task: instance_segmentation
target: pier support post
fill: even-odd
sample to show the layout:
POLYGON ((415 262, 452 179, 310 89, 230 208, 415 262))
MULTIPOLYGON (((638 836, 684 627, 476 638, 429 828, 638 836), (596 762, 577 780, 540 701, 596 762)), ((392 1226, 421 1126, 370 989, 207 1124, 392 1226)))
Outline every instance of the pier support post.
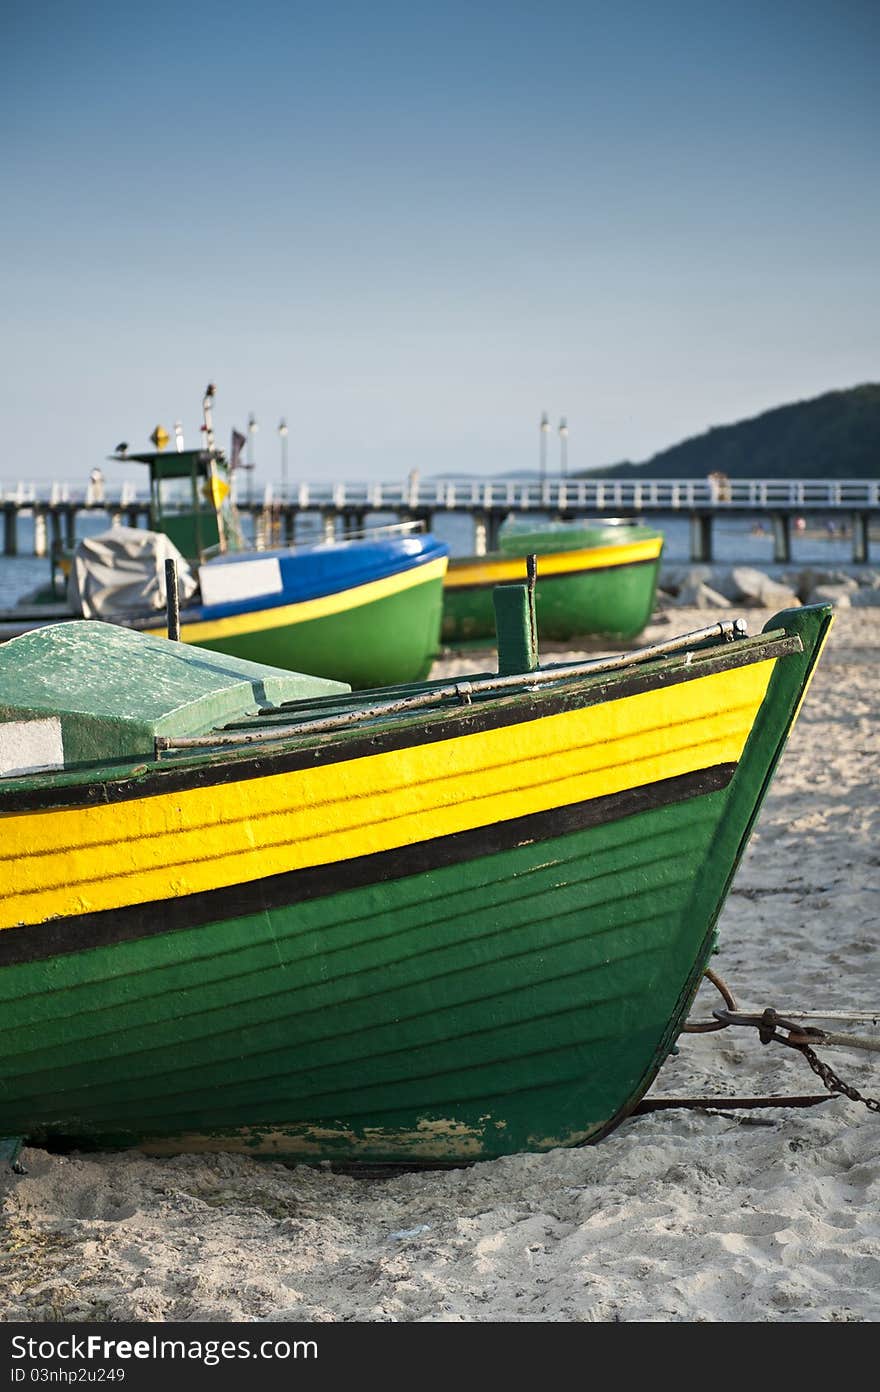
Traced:
POLYGON ((47 553, 47 523, 45 511, 34 509, 34 555, 38 557, 45 557, 47 553))
POLYGON ((4 518, 4 554, 8 556, 14 556, 18 554, 17 530, 17 523, 18 517, 16 505, 9 502, 4 504, 3 514, 4 518))
POLYGON ((284 506, 282 513, 283 531, 283 543, 287 546, 293 546, 295 538, 295 512, 293 508, 289 506, 284 506))
POLYGON ((65 529, 65 537, 66 545, 69 550, 74 550, 76 543, 75 510, 73 506, 67 506, 64 511, 65 529))
POLYGON ((488 521, 485 513, 478 513, 474 515, 474 554, 481 556, 486 555, 487 548, 488 521))
POLYGON ((501 515, 495 512, 491 512, 487 518, 487 548, 489 552, 494 552, 498 549, 499 541, 499 534, 503 519, 501 515))
POLYGON ((869 514, 863 512, 853 514, 853 562, 857 564, 866 564, 869 559, 869 514))
POLYGON ((63 539, 61 518, 58 510, 54 508, 49 512, 52 538, 52 551, 53 557, 58 557, 63 548, 63 539))
POLYGON ((789 564, 791 560, 791 518, 786 514, 774 514, 772 518, 773 544, 773 558, 775 563, 789 564))
POLYGON ((691 557, 692 562, 708 563, 712 561, 712 514, 706 513, 692 513, 690 519, 691 557))
POLYGON ((326 512, 322 518, 322 528, 323 540, 326 542, 334 542, 336 534, 336 520, 335 515, 331 512, 326 512))

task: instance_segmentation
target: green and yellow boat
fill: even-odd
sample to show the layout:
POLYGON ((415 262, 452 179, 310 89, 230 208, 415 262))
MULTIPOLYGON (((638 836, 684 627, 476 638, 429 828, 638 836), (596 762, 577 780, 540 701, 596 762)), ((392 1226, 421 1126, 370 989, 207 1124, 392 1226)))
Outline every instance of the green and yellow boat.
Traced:
POLYGON ((535 668, 527 633, 504 621, 505 666, 522 670, 352 695, 341 686, 91 621, 51 626, 10 641, 0 651, 0 1074, 0 1138, 56 1147, 130 1147, 161 1154, 202 1149, 335 1162, 457 1163, 598 1140, 632 1112, 676 1042, 715 943, 717 918, 832 621, 828 606, 783 612, 753 638, 729 621, 619 658, 535 668))
POLYGON ((524 579, 527 555, 538 555, 538 574, 535 601, 538 627, 542 638, 565 641, 579 636, 627 639, 638 635, 651 618, 656 593, 663 542, 663 534, 639 525, 609 520, 592 523, 505 524, 499 536, 499 550, 483 556, 451 557, 444 581, 441 635, 446 643, 494 638, 495 628, 492 593, 494 586, 524 579))
POLYGON ((58 617, 57 569, 64 571, 68 605, 64 617, 98 618, 149 633, 164 633, 164 559, 178 562, 182 596, 179 637, 183 642, 264 664, 343 681, 358 689, 425 679, 438 652, 447 545, 407 524, 377 529, 371 534, 319 543, 254 550, 245 546, 230 495, 226 457, 214 444, 211 410, 215 390, 210 385, 203 401, 205 446, 198 449, 116 454, 116 462, 145 464, 149 472, 151 530, 114 526, 101 535, 84 539, 70 557, 53 555, 52 588, 37 598, 0 614, 0 642, 58 617))

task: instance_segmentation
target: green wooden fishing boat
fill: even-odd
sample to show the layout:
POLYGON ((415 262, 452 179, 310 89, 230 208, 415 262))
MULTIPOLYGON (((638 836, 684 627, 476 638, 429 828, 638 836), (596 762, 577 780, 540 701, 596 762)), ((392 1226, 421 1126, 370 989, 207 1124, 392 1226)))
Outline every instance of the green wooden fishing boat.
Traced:
MULTIPOLYGON (((228 655, 342 681, 359 688, 425 679, 437 654, 448 546, 407 525, 377 529, 368 535, 320 543, 255 550, 246 547, 230 500, 226 457, 214 444, 212 418, 213 387, 204 398, 204 448, 118 454, 117 462, 145 464, 149 473, 151 531, 116 527, 98 537, 84 539, 73 555, 63 558, 68 571, 68 617, 100 618, 150 633, 164 633, 164 555, 180 557, 181 582, 188 585, 181 610, 180 640, 228 655)), ((59 557, 53 556, 53 588, 40 599, 0 614, 0 640, 25 632, 58 616, 56 579, 59 557)))
POLYGON ((495 585, 524 579, 526 555, 538 555, 536 599, 537 622, 542 638, 565 641, 578 636, 602 636, 623 639, 639 635, 651 617, 656 593, 663 542, 662 534, 646 527, 613 521, 590 523, 507 524, 501 529, 498 552, 450 560, 444 581, 441 637, 450 643, 495 637, 495 627, 492 594, 495 585))
POLYGON ((154 1154, 201 1149, 341 1162, 460 1162, 594 1141, 630 1114, 676 1042, 713 947, 719 913, 831 623, 828 606, 783 612, 753 638, 730 621, 618 658, 534 668, 525 586, 506 591, 501 663, 510 673, 361 693, 96 622, 54 625, 11 641, 0 652, 0 1138, 55 1146, 140 1147, 154 1154))

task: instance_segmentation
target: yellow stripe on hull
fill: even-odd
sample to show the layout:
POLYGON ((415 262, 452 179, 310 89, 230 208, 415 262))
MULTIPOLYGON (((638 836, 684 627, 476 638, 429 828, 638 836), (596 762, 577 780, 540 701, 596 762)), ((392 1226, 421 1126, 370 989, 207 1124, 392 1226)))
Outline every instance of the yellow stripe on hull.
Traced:
MULTIPOLYGON (((659 557, 663 542, 662 536, 628 544, 617 544, 541 555, 538 560, 539 576, 543 578, 588 570, 601 569, 654 560, 659 557)), ((490 585, 525 579, 525 557, 493 558, 459 563, 453 562, 446 575, 445 588, 450 589, 467 586, 490 585)))
MULTIPOLYGON (((195 644, 294 625, 348 611, 393 596, 420 585, 443 578, 447 567, 447 558, 443 557, 397 574, 315 599, 242 613, 215 620, 181 623, 181 640, 195 644)), ((165 627, 144 630, 149 634, 165 636, 165 627)))
POLYGON ((171 898, 392 849, 627 790, 723 763, 738 761, 768 686, 774 658, 725 672, 508 727, 497 728, 328 765, 98 806, 9 815, 3 819, 1 928, 171 898))

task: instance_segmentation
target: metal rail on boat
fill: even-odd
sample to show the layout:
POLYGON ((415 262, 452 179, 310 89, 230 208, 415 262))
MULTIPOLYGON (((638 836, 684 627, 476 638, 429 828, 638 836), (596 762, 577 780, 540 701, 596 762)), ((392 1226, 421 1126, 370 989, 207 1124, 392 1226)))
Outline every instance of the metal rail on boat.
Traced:
POLYGON ((363 721, 404 713, 435 704, 442 699, 457 699, 467 705, 475 694, 514 690, 527 690, 578 675, 587 676, 607 671, 616 671, 655 658, 686 650, 711 639, 735 640, 747 637, 747 625, 743 619, 722 621, 666 641, 612 657, 559 665, 522 674, 494 676, 448 683, 397 700, 378 703, 321 719, 282 726, 272 730, 246 731, 187 737, 160 736, 155 739, 155 751, 240 746, 257 743, 274 742, 299 736, 341 729, 363 721))

